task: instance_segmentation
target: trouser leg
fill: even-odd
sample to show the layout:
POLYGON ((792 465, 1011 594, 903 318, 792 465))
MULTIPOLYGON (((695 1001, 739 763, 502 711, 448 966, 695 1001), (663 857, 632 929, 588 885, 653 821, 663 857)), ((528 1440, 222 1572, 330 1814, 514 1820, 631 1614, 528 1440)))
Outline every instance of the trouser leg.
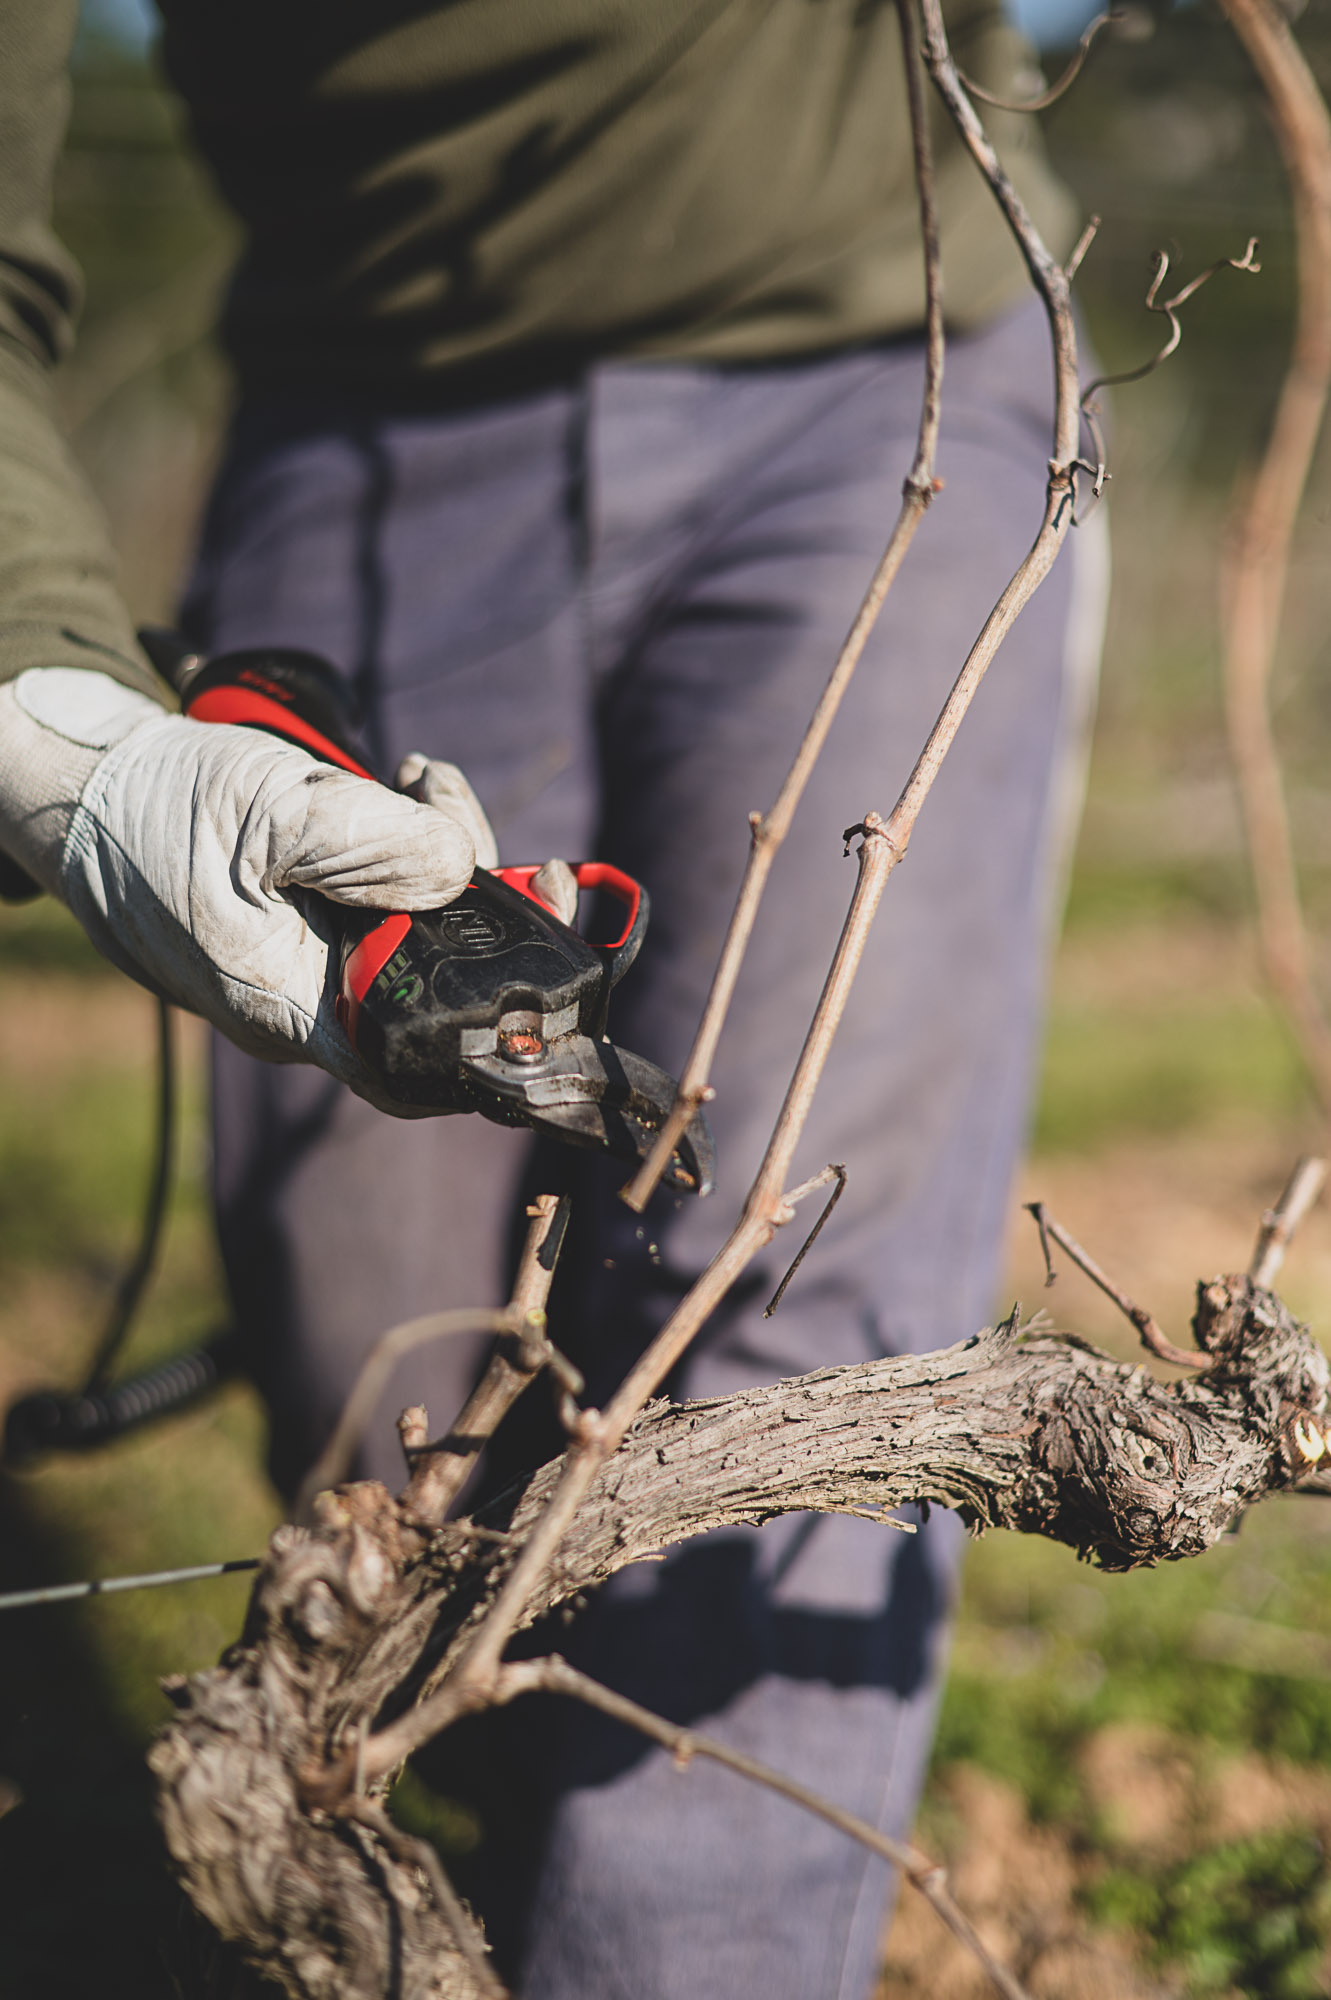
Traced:
MULTIPOLYGON (((508 860, 587 852, 596 808, 573 498, 578 478, 573 398, 553 395, 440 423, 406 422, 359 429, 256 411, 243 419, 215 495, 186 613, 195 636, 212 649, 279 643, 314 649, 345 669, 362 702, 364 733, 381 771, 415 748, 458 761, 478 788, 508 860)), ((240 1325, 271 1413, 273 1474, 289 1492, 323 1443, 374 1336, 395 1322, 446 1306, 491 1305, 503 1300, 513 1195, 528 1147, 524 1135, 471 1119, 401 1121, 379 1114, 315 1070, 258 1064, 218 1039, 214 1062, 215 1191, 222 1251, 240 1325)), ((406 1403, 424 1400, 441 1427, 457 1412, 477 1361, 477 1342, 462 1340, 419 1349, 394 1375, 365 1436, 360 1471, 401 1483, 394 1417, 406 1403)))
MULTIPOLYGON (((709 976, 744 859, 747 809, 769 803, 893 516, 917 421, 918 355, 904 348, 800 371, 598 370, 586 395, 438 425, 252 443, 224 481, 197 590, 198 617, 219 646, 274 641, 320 646, 356 669, 384 755, 420 747, 463 763, 497 822, 506 860, 598 850, 645 877, 655 902, 646 954, 616 1000, 616 1037, 667 1067, 678 1064, 709 976)), ((774 1320, 760 1316, 789 1245, 778 1241, 707 1328, 677 1387, 706 1395, 809 1367, 960 1338, 988 1315, 1006 1188, 1024 1114, 1039 998, 1051 798, 1067 735, 1063 648, 1069 581, 1065 563, 1033 604, 978 699, 889 894, 794 1172, 844 1159, 849 1191, 774 1320)), ((660 1202, 642 1228, 612 1198, 623 1170, 566 1153, 556 1165, 579 1189, 579 1225, 561 1280, 561 1329, 601 1395, 717 1246, 773 1117, 845 908, 852 865, 840 860, 840 828, 893 799, 965 649, 1037 523, 1048 434, 1043 336, 1028 320, 951 350, 941 470, 949 485, 925 523, 779 864, 715 1069, 723 1190, 707 1204, 660 1202)), ((561 1642, 626 1691, 719 1732, 891 1828, 909 1820, 926 1756, 957 1524, 941 1517, 911 1540, 857 1521, 775 1523, 625 1576, 561 1642)), ((860 1995, 870 1979, 886 1887, 883 1871, 826 1830, 718 1772, 680 1778, 667 1761, 564 1709, 531 1751, 554 1815, 529 1941, 529 1995, 860 1995)), ((218 1063, 218 1190, 231 1283, 260 1336, 289 1478, 315 1444, 374 1330, 399 1315, 498 1296, 505 1231, 497 1216, 519 1170, 522 1142, 473 1120, 397 1126, 301 1072, 258 1072, 227 1051, 218 1063)), ((448 1415, 471 1357, 453 1351, 403 1375, 385 1400, 366 1463, 391 1475, 393 1411, 422 1393, 448 1415)))
MULTIPOLYGON (((641 969, 621 999, 615 1031, 666 1064, 678 1063, 705 989, 745 855, 747 809, 768 804, 893 516, 918 413, 918 356, 897 351, 778 381, 661 376, 652 403, 670 414, 645 449, 642 387, 627 369, 602 378, 590 428, 593 630, 603 671, 604 851, 648 881, 655 914, 641 969), (731 454, 724 499, 655 599, 637 594, 647 485, 660 488, 724 439, 731 454), (785 442, 758 448, 779 395, 785 442)), ((1026 1116, 1043 975, 1051 824, 1071 718, 1064 667, 1072 565, 1060 564, 1000 656, 926 806, 907 861, 892 880, 791 1176, 844 1161, 848 1190, 774 1319, 761 1311, 796 1243, 779 1237, 712 1318, 678 1377, 681 1393, 710 1395, 821 1365, 949 1343, 990 1316, 1008 1187, 1026 1116)), ((1041 513, 1047 440, 1043 335, 1035 314, 950 351, 940 463, 946 491, 922 527, 775 870, 713 1073, 721 1192, 705 1205, 660 1201, 645 1231, 607 1196, 613 1173, 583 1169, 605 1192, 563 1298, 565 1341, 583 1349, 598 1389, 622 1370, 624 1336, 644 1340, 719 1245, 775 1115, 834 945, 852 881, 839 836, 870 807, 889 809, 982 619, 1032 538, 1041 513)), ((763 1759, 893 1833, 909 1827, 933 1732, 940 1646, 961 1541, 955 1517, 937 1516, 914 1538, 851 1519, 793 1520, 692 1545, 613 1582, 559 1645, 614 1687, 763 1759)), ((526 2000, 715 1994, 860 2000, 871 1986, 888 1885, 884 1865, 785 1802, 699 1764, 682 1777, 670 1759, 600 1717, 552 1709, 555 1807, 526 1951, 526 2000)))

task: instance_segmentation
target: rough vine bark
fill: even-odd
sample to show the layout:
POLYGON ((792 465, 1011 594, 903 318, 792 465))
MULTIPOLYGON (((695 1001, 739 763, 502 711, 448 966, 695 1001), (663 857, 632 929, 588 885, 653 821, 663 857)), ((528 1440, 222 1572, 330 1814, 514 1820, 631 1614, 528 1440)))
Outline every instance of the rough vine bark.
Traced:
MULTIPOLYGON (((1116 1570, 1201 1554, 1257 1499, 1293 1486, 1316 1465, 1328 1395, 1328 1361, 1275 1295, 1233 1276, 1199 1287, 1195 1337, 1212 1364, 1204 1373, 1168 1384, 1069 1338, 1021 1331, 1014 1320, 944 1352, 826 1371, 713 1402, 649 1407, 603 1469, 545 1577, 532 1617, 593 1588, 624 1565, 704 1530, 757 1521, 791 1510, 880 1513, 911 1499, 955 1507, 977 1532, 994 1526, 1047 1535, 1116 1570)), ((251 1962, 299 2000, 482 1999, 487 1989, 420 1869, 375 1826, 374 1797, 325 1785, 365 1732, 418 1701, 448 1669, 494 1596, 558 1474, 550 1465, 485 1519, 486 1539, 475 1539, 467 1522, 424 1532, 382 1486, 364 1482, 321 1496, 314 1527, 278 1529, 256 1586, 243 1636, 216 1668, 169 1687, 179 1712, 151 1752, 168 1844, 191 1901, 251 1962)))

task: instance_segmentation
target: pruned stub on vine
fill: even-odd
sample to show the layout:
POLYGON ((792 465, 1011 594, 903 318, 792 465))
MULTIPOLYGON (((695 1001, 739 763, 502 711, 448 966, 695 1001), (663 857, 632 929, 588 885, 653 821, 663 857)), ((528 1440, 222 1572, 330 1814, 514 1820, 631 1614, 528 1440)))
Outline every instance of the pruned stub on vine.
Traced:
POLYGON ((1289 1489, 1314 1471, 1328 1447, 1323 1432, 1331 1372, 1324 1354, 1276 1295, 1237 1273, 1199 1283, 1193 1329, 1198 1349, 1210 1359, 1204 1372, 1162 1384, 1139 1366, 1107 1382, 1103 1368, 1072 1368, 1050 1381, 1049 1403, 1031 1443, 1032 1473, 1020 1504, 1005 1524, 1059 1538, 1107 1570, 1126 1570, 1200 1554, 1235 1525, 1247 1506, 1275 1491, 1289 1489))

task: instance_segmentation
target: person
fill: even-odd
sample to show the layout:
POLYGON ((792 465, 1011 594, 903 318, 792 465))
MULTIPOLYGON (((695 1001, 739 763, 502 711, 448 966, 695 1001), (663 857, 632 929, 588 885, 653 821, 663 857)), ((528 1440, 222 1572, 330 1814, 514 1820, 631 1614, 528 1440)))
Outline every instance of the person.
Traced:
MULTIPOLYGON (((47 224, 75 0, 11 0, 0 33, 0 843, 130 977, 214 1023, 215 1204, 229 1287, 272 1422, 273 1475, 289 1492, 325 1437, 367 1347, 387 1324, 436 1307, 501 1300, 526 1193, 572 1189, 574 1221, 551 1306, 555 1332, 601 1398, 721 1242, 777 1110, 849 897, 841 829, 893 800, 969 644, 1039 521, 1048 452, 1051 377, 1043 320, 997 212, 941 111, 933 114, 950 342, 938 469, 945 483, 886 607, 776 866, 713 1069, 721 1191, 704 1202, 659 1195, 641 1219, 616 1199, 623 1163, 545 1148, 474 1118, 389 1118, 333 1018, 323 900, 409 910, 448 901, 480 863, 599 856, 645 882, 654 916, 640 961, 615 998, 615 1039, 677 1074, 700 1010, 746 855, 749 809, 771 801, 886 536, 913 448, 922 382, 922 267, 896 13, 875 0, 585 0, 163 3, 162 61, 246 240, 221 321, 239 398, 181 615, 197 647, 302 646, 340 668, 378 771, 428 764, 424 803, 321 767, 265 736, 173 715, 137 647, 99 520, 49 416, 45 376, 69 344, 78 280, 47 224)), ((979 693, 885 901, 800 1149, 797 1174, 842 1161, 848 1190, 774 1317, 762 1315, 790 1246, 778 1241, 733 1288, 671 1384, 678 1396, 712 1396, 795 1372, 956 1341, 990 1314, 1009 1184, 1027 1113, 1053 904, 1096 654, 1104 543, 1090 532, 1056 566, 979 693)), ((889 1885, 884 1865, 782 1801, 714 1769, 680 1780, 669 1758, 591 1715, 561 1709, 491 1751, 498 1866, 485 1910, 504 1966, 530 1998, 861 2000, 873 1982, 889 1885)), ((961 1534, 951 1515, 898 1535, 861 1519, 799 1517, 696 1542, 617 1578, 560 1638, 590 1672, 654 1708, 723 1736, 894 1833, 909 1825, 928 1756, 961 1534)), ((395 1411, 419 1399, 446 1422, 479 1360, 446 1342, 403 1366, 363 1444, 361 1471, 396 1482, 395 1411)), ((1070 245, 1074 219, 1026 121, 993 116, 1009 167, 1055 252, 1070 245)), ((965 70, 1001 93, 1028 58, 989 0, 956 0, 950 26, 965 70)))

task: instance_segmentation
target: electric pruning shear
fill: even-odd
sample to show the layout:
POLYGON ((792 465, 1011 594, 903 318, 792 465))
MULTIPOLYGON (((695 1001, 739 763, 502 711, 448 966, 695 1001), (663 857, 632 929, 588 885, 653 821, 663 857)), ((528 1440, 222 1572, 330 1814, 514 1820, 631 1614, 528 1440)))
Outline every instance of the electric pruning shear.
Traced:
MULTIPOLYGON (((580 891, 605 893, 621 906, 622 922, 612 943, 592 943, 550 909, 534 885, 538 864, 476 871, 465 891, 451 904, 427 912, 363 912, 331 904, 339 964, 337 1017, 357 1053, 389 1097, 424 1112, 473 1112, 502 1125, 519 1126, 636 1162, 646 1157, 677 1093, 667 1072, 610 1041, 606 1031, 610 995, 638 954, 648 923, 648 894, 634 878, 605 862, 583 862, 573 870, 580 891)), ((366 779, 374 778, 349 728, 344 684, 325 660, 290 648, 227 653, 207 662, 178 653, 173 663, 152 649, 192 719, 257 728, 303 748, 316 758, 366 779)), ((684 1131, 663 1179, 675 1191, 705 1194, 714 1184, 714 1149, 701 1112, 684 1131)))
MULTIPOLYGON (((503 1125, 522 1126, 632 1161, 644 1158, 675 1097, 675 1082, 660 1068, 614 1045, 605 1034, 610 994, 638 955, 648 920, 647 893, 631 876, 605 863, 589 862, 573 870, 580 891, 605 892, 623 908, 621 927, 611 943, 593 943, 559 918, 534 888, 537 865, 477 871, 460 898, 429 912, 360 912, 328 902, 338 969, 337 1013, 348 1038, 388 1095, 422 1112, 474 1112, 503 1125)), ((140 1248, 122 1283, 85 1385, 72 1392, 41 1388, 14 1401, 0 1422, 0 1466, 31 1464, 50 1451, 86 1451, 198 1400, 241 1366, 241 1341, 231 1328, 127 1381, 109 1378, 152 1266, 170 1180, 173 1074, 167 1009, 161 1005, 158 1159, 140 1248)), ((373 780, 348 723, 345 688, 333 668, 317 656, 286 648, 236 652, 207 661, 185 649, 175 633, 151 627, 138 637, 193 719, 260 728, 347 772, 373 780)), ((680 1192, 707 1193, 714 1182, 714 1151, 705 1119, 697 1114, 673 1152, 665 1183, 680 1192)), ((35 894, 35 884, 0 876, 0 894, 35 894)))

